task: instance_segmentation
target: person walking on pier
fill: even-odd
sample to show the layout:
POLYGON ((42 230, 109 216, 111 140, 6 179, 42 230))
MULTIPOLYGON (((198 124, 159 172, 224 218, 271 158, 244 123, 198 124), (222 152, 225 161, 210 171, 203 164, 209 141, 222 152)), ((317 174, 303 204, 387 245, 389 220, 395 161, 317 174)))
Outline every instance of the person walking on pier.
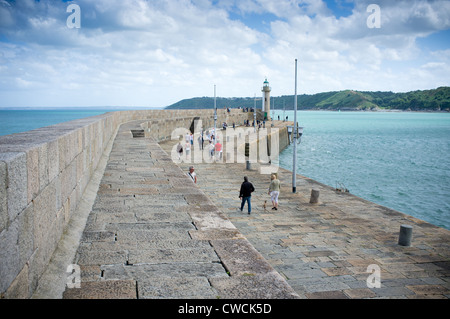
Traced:
POLYGON ((255 191, 253 184, 249 182, 247 176, 244 176, 244 181, 241 185, 239 197, 242 200, 241 205, 240 211, 242 212, 245 204, 246 201, 248 205, 248 214, 252 213, 251 212, 251 193, 255 191))
POLYGON ((200 151, 201 150, 203 150, 204 140, 203 135, 203 131, 200 136, 199 134, 198 141, 200 151))
POLYGON ((210 159, 213 159, 214 155, 214 145, 212 141, 208 142, 210 143, 208 148, 210 156, 210 159))
POLYGON ((278 199, 280 192, 280 182, 275 174, 272 174, 271 177, 271 182, 269 188, 268 194, 271 196, 271 200, 273 205, 272 210, 278 210, 278 199))
POLYGON ((188 141, 185 145, 185 149, 186 151, 185 156, 186 154, 186 160, 190 154, 191 146, 189 142, 188 141))
POLYGON ((180 160, 183 153, 183 145, 182 147, 181 142, 179 142, 177 146, 178 159, 180 160))
POLYGON ((215 149, 216 159, 218 160, 222 160, 222 152, 223 152, 222 148, 222 144, 217 140, 217 143, 215 145, 215 149))

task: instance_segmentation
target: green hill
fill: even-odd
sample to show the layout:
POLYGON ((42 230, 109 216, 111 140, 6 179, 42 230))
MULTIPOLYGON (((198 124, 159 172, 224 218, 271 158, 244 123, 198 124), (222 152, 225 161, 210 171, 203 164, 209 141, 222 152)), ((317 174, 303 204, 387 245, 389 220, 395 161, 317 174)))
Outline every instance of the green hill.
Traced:
MULTIPOLYGON (((304 94, 298 96, 298 110, 393 110, 416 111, 445 111, 450 112, 450 87, 438 87, 440 88, 429 90, 421 90, 404 93, 382 92, 367 92, 350 90, 327 92, 309 95, 304 94)), ((165 108, 167 109, 206 109, 214 107, 214 99, 211 97, 202 97, 198 98, 185 99, 165 108)), ((248 98, 216 98, 217 109, 226 107, 235 108, 251 108, 255 106, 254 98, 246 97, 248 98)), ((294 108, 294 95, 286 96, 273 97, 271 103, 271 108, 291 110, 294 108)), ((256 102, 257 107, 261 107, 261 101, 256 102)))

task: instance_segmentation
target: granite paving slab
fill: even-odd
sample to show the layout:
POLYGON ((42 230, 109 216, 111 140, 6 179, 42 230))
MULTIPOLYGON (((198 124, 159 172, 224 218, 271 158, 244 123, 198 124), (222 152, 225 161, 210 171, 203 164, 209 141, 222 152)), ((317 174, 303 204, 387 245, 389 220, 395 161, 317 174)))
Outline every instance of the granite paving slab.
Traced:
MULTIPOLYGON (((197 174, 197 185, 208 197, 219 210, 236 228, 240 238, 245 238, 261 255, 295 290, 299 296, 309 298, 413 298, 450 298, 450 231, 430 224, 408 215, 376 204, 348 193, 344 193, 299 174, 297 176, 297 192, 292 194, 292 172, 277 166, 277 172, 281 185, 279 209, 274 212, 267 192, 270 182, 270 175, 260 173, 261 163, 251 163, 251 169, 247 169, 245 163, 227 163, 202 161, 194 163, 178 163, 183 172, 193 165, 197 174), (252 195, 252 215, 240 211, 239 189, 245 175, 254 185, 256 190, 252 195), (398 245, 399 229, 404 224, 413 226, 413 238, 411 246, 407 247, 398 245), (374 273, 371 269, 374 265, 379 267, 380 288, 369 287, 367 282, 374 273), (320 190, 319 203, 310 204, 311 189, 320 190)), ((213 240, 215 236, 224 240, 235 238, 231 232, 190 231, 191 237, 213 240)), ((164 141, 159 144, 169 155, 175 141, 164 141)), ((274 121, 275 127, 283 125, 280 121, 274 121)))
POLYGON ((63 299, 136 299, 137 295, 136 290, 136 281, 132 280, 110 280, 112 281, 89 282, 81 282, 81 288, 66 289, 63 295, 63 299))
POLYGON ((92 209, 90 213, 73 263, 81 268, 81 288, 66 288, 63 298, 70 299, 104 298, 176 299, 232 298, 258 296, 270 298, 300 298, 286 282, 251 245, 200 187, 195 186, 182 168, 173 163, 165 151, 152 139, 134 138, 130 131, 139 129, 140 121, 134 121, 122 125, 117 133, 92 209), (239 266, 236 260, 245 260, 245 267, 239 266), (255 278, 246 278, 250 274, 256 274, 255 278), (231 290, 223 287, 234 287, 231 290))

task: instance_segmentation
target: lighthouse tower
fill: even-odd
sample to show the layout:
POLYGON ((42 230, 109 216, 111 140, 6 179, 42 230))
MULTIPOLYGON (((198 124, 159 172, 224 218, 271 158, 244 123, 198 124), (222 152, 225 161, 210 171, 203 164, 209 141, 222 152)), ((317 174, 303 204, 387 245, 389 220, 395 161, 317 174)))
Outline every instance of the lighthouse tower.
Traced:
POLYGON ((269 85, 269 83, 266 78, 263 84, 262 90, 263 94, 263 99, 264 97, 263 104, 263 113, 264 119, 271 120, 270 115, 270 96, 271 88, 269 85))

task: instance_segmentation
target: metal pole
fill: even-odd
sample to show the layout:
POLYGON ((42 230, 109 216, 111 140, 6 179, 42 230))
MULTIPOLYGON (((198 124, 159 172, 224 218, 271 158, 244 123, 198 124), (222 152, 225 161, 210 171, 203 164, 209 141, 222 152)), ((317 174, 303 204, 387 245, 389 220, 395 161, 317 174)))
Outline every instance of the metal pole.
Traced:
POLYGON ((214 85, 214 147, 216 143, 216 127, 217 115, 216 98, 216 85, 214 85))
POLYGON ((297 128, 297 59, 295 59, 295 90, 294 111, 294 126, 292 131, 293 137, 294 148, 293 155, 293 170, 292 183, 292 187, 293 193, 296 193, 296 177, 297 155, 297 133, 298 135, 297 128))

